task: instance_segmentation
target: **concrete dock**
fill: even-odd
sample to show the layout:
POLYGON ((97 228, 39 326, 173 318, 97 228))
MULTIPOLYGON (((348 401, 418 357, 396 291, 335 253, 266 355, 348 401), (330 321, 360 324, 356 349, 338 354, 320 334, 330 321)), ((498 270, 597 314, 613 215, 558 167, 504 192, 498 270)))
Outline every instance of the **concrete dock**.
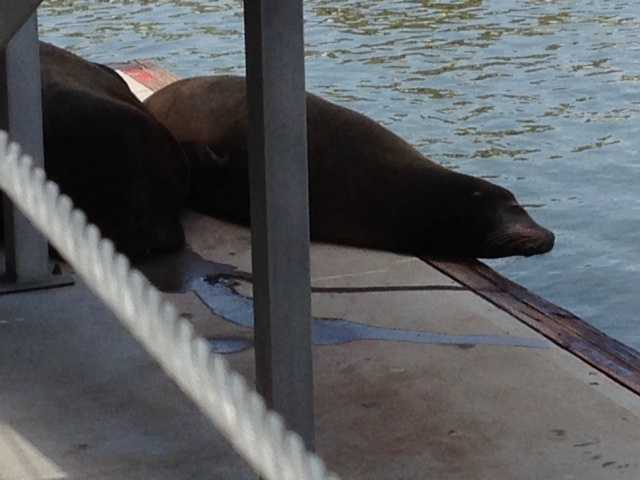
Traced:
MULTIPOLYGON (((537 346, 414 343, 410 341, 364 340, 314 347, 316 420, 318 452, 342 478, 527 479, 636 479, 640 477, 640 398, 563 349, 543 340, 542 336, 417 258, 327 245, 312 246, 313 317, 338 319, 396 330, 466 336, 477 335, 538 340, 537 346)), ((0 472, 1 480, 64 478, 249 478, 251 473, 199 413, 91 293, 79 285, 4 296, 0 299, 0 472)), ((151 278, 170 291, 171 298, 202 335, 213 340, 252 340, 252 332, 217 314, 201 299, 197 279, 233 268, 250 273, 250 235, 246 229, 190 213, 185 218, 191 252, 145 266, 151 278)), ((253 350, 249 348, 227 355, 232 366, 251 380, 253 374, 253 350)), ((250 293, 250 282, 237 280, 234 287, 240 298, 250 293)))
MULTIPOLYGON (((524 324, 520 314, 532 308, 531 301, 500 308, 497 302, 418 258, 314 243, 312 253, 313 314, 318 324, 314 355, 317 450, 330 468, 345 479, 574 479, 640 479, 640 397, 609 362, 596 363, 607 355, 595 351, 586 362, 584 354, 558 345, 577 344, 564 334, 561 340, 524 324)), ((255 476, 191 403, 89 291, 78 281, 74 286, 0 296, 0 480, 63 479, 243 479, 255 476)), ((249 230, 193 213, 184 216, 189 250, 140 267, 175 302, 181 312, 216 348, 225 349, 231 366, 252 381, 254 373, 251 329, 244 324, 251 292, 251 251, 249 230)))

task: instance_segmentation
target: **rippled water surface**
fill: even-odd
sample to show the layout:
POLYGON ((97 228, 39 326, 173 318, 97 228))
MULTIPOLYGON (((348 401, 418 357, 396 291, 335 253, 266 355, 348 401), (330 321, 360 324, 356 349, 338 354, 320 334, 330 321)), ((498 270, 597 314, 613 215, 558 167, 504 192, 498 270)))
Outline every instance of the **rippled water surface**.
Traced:
MULTIPOLYGON (((557 233, 557 246, 549 256, 491 262, 495 268, 545 297, 565 307, 623 341, 640 349, 640 297, 635 293, 640 274, 640 6, 637 0, 484 0, 441 1, 347 0, 333 1, 306 0, 307 86, 314 92, 373 117, 445 166, 486 178, 510 188, 540 222, 557 233)), ((181 76, 244 71, 242 2, 234 0, 132 1, 47 0, 39 11, 42 37, 98 62, 111 62, 150 57, 181 76)))

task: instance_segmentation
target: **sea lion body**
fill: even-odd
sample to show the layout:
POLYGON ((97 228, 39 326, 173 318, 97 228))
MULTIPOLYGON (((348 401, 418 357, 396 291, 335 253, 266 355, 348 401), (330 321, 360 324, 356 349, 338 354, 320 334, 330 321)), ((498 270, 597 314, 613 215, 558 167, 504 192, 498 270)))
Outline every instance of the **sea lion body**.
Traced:
MULTIPOLYGON (((431 256, 480 257, 496 257, 542 253, 552 249, 554 235, 533 221, 508 190, 483 180, 449 170, 431 161, 402 139, 366 116, 307 93, 307 117, 311 239, 365 247, 431 256)), ((145 103, 149 109, 185 147, 192 169, 190 206, 200 211, 241 223, 249 223, 249 194, 247 138, 248 125, 245 81, 243 77, 222 76, 193 78, 176 82, 149 97, 145 103)))
POLYGON ((146 256, 151 253, 174 250, 183 245, 185 237, 178 217, 186 201, 188 185, 188 169, 184 153, 169 131, 156 120, 133 94, 117 73, 108 67, 90 62, 55 46, 42 42, 40 46, 42 81, 42 100, 45 168, 48 178, 59 184, 61 191, 71 197, 75 205, 85 211, 89 220, 100 228, 103 235, 113 240, 119 250, 134 258, 146 256))

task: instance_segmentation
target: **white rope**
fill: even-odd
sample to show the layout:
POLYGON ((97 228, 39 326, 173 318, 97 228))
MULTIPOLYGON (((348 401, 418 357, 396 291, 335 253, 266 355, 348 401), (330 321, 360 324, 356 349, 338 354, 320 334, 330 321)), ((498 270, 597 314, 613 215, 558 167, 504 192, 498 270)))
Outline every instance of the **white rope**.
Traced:
POLYGON ((241 376, 230 369, 223 358, 211 352, 206 340, 195 335, 191 324, 179 317, 174 306, 164 299, 139 271, 131 269, 127 257, 115 252, 112 241, 102 239, 96 226, 87 223, 84 213, 74 208, 70 198, 60 194, 58 186, 47 180, 42 169, 31 167, 32 160, 27 155, 20 155, 20 149, 16 143, 8 144, 6 132, 0 131, 0 187, 14 203, 48 238, 51 243, 90 287, 106 304, 174 380, 195 402, 258 474, 269 480, 317 480, 328 479, 337 480, 336 476, 327 472, 323 463, 316 455, 308 453, 299 435, 286 430, 280 416, 266 409, 262 397, 249 387, 241 376))

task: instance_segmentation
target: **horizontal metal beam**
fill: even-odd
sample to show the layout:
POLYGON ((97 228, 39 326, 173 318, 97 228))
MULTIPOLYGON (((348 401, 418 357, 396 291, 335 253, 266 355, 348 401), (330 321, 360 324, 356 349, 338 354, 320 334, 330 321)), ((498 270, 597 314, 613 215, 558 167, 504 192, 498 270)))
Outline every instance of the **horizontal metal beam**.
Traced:
POLYGON ((25 23, 38 7, 42 0, 0 0, 0 48, 6 45, 14 35, 25 23))
POLYGON ((254 279, 256 371, 258 388, 272 408, 282 414, 288 426, 300 434, 310 449, 314 446, 313 383, 311 348, 308 185, 302 0, 244 0, 247 81, 250 128, 249 139, 253 273, 254 279))

